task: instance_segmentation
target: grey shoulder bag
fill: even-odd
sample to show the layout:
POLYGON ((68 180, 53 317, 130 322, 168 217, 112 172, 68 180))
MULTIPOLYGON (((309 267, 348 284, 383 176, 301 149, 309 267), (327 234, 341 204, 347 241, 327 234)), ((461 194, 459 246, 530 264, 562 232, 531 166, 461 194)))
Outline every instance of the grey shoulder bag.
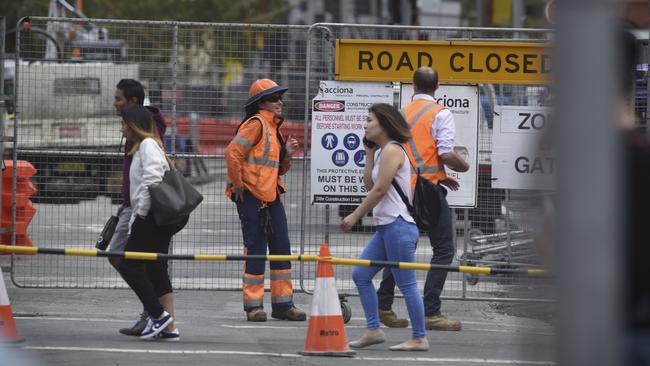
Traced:
POLYGON ((183 175, 181 172, 176 169, 172 163, 163 152, 170 166, 169 170, 165 172, 164 176, 161 183, 149 186, 149 190, 151 198, 151 207, 150 212, 153 216, 155 223, 160 226, 173 224, 181 222, 187 218, 190 214, 202 201, 203 197, 183 175))

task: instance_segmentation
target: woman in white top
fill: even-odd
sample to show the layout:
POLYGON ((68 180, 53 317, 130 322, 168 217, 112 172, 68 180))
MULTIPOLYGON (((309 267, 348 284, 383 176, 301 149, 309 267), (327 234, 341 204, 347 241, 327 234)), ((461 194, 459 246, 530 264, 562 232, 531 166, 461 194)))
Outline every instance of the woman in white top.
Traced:
MULTIPOLYGON (((419 234, 417 227, 405 204, 392 184, 394 179, 408 198, 412 197, 410 181, 411 177, 409 159, 400 143, 408 142, 410 135, 406 122, 397 109, 387 104, 374 104, 369 109, 364 140, 371 141, 365 146, 366 158, 364 173, 364 183, 369 192, 367 196, 356 210, 342 220, 341 226, 345 230, 350 230, 352 226, 372 209, 376 231, 361 254, 361 259, 397 262, 414 262, 414 255, 419 234)), ((428 342, 425 336, 423 300, 417 287, 415 270, 408 270, 392 268, 393 275, 401 292, 404 296, 412 326, 412 338, 401 344, 389 348, 395 351, 428 351, 428 342)), ((378 313, 378 300, 372 280, 381 267, 354 267, 353 279, 358 288, 367 323, 367 331, 361 338, 350 343, 350 347, 359 348, 384 342, 386 338, 380 327, 378 313)))
MULTIPOLYGON (((122 132, 126 139, 133 143, 133 148, 128 152, 133 158, 129 173, 131 205, 133 212, 125 251, 163 253, 168 253, 172 236, 183 228, 187 222, 187 218, 177 224, 160 226, 156 224, 151 213, 151 198, 148 187, 161 182, 165 173, 170 167, 164 151, 151 114, 145 107, 138 105, 122 109, 122 132)), ((179 333, 173 322, 173 293, 167 269, 167 261, 130 260, 126 259, 121 262, 119 269, 123 278, 136 294, 148 312, 149 318, 147 325, 140 336, 141 339, 179 340, 179 333)))

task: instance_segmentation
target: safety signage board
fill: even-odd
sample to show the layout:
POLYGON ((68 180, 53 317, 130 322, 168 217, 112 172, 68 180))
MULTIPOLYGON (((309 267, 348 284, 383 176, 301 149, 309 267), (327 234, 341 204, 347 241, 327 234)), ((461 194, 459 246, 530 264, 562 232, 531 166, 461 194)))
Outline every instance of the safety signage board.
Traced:
POLYGON ((361 141, 364 135, 369 106, 375 103, 385 103, 393 105, 394 93, 391 83, 320 81, 318 94, 312 101, 311 155, 311 203, 360 203, 367 194, 363 181, 363 174, 365 163, 365 151, 361 141))
MULTIPOLYGON (((440 85, 434 96, 437 102, 452 112, 455 124, 455 151, 469 163, 469 171, 461 173, 456 172, 446 167, 446 174, 459 182, 460 186, 458 191, 448 191, 447 200, 450 206, 461 208, 476 207, 478 180, 478 149, 479 105, 479 91, 477 85, 440 85)), ((401 108, 405 107, 410 102, 413 95, 413 89, 412 84, 402 84, 401 93, 401 108)))
POLYGON ((434 67, 438 72, 440 82, 474 84, 478 83, 533 84, 548 84, 552 66, 549 44, 544 43, 526 42, 517 42, 441 41, 389 40, 366 40, 338 39, 336 45, 335 79, 339 80, 412 82, 413 72, 422 66, 434 67))
POLYGON ((551 190, 555 189, 555 173, 557 169, 555 156, 549 146, 545 142, 548 137, 546 131, 550 121, 550 108, 533 106, 503 106, 495 111, 499 114, 495 121, 493 130, 492 163, 492 187, 508 189, 530 189, 551 190))

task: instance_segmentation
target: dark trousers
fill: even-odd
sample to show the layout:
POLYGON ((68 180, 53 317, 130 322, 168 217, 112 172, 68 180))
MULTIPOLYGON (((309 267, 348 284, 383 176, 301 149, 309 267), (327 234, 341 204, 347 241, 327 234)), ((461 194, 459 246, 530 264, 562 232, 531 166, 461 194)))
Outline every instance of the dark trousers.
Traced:
MULTIPOLYGON (((126 282, 136 294, 149 314, 155 318, 160 317, 164 310, 158 298, 173 291, 168 273, 167 261, 158 261, 125 259, 120 264, 119 271, 126 282)), ((187 222, 187 219, 178 224, 162 226, 156 225, 151 214, 144 218, 137 216, 131 227, 131 231, 126 244, 125 251, 160 253, 168 253, 172 236, 183 228, 187 222)))
MULTIPOLYGON (((447 192, 443 187, 440 191, 441 210, 438 224, 434 229, 427 233, 429 238, 433 253, 430 264, 450 265, 453 259, 455 250, 453 238, 452 215, 446 199, 447 192)), ((447 271, 435 270, 428 270, 424 288, 424 298, 425 316, 432 316, 439 315, 441 306, 440 296, 442 292, 447 275, 447 271)), ((395 282, 390 269, 383 270, 383 278, 377 292, 379 309, 384 310, 390 310, 393 304, 394 296, 395 282)))
MULTIPOLYGON (((242 228, 243 241, 248 255, 267 255, 267 250, 269 255, 290 255, 291 253, 286 214, 282 203, 279 197, 275 202, 268 203, 267 207, 262 208, 262 202, 247 191, 244 191, 244 202, 237 202, 237 208, 242 228)), ((245 261, 245 273, 253 275, 263 275, 265 271, 265 260, 250 259, 245 261)), ((270 270, 284 270, 291 269, 291 261, 274 261, 270 263, 270 270)), ((292 300, 285 302, 273 303, 273 308, 290 308, 294 306, 292 300)))

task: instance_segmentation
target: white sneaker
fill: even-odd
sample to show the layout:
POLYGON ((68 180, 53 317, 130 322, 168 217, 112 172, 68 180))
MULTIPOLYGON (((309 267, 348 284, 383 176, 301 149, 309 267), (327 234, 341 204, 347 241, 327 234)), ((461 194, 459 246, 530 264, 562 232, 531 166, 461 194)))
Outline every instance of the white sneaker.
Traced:
POLYGON ((173 318, 168 312, 164 311, 162 315, 159 319, 152 319, 150 315, 148 322, 145 328, 141 334, 139 339, 151 339, 157 335, 172 322, 173 322, 173 318))
POLYGON ((160 341, 179 341, 180 339, 180 334, 178 328, 174 329, 176 330, 170 332, 162 331, 157 335, 154 338, 155 340, 160 341))

